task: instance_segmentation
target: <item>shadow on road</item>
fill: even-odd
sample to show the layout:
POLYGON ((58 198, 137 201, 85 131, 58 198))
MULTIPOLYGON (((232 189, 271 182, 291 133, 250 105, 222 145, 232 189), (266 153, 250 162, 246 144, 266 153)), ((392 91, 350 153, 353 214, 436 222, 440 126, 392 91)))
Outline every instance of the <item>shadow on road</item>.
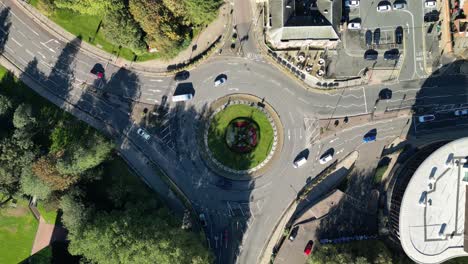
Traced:
POLYGON ((4 51, 5 45, 8 40, 9 36, 10 26, 11 28, 10 15, 10 8, 5 8, 0 11, 0 56, 4 51))

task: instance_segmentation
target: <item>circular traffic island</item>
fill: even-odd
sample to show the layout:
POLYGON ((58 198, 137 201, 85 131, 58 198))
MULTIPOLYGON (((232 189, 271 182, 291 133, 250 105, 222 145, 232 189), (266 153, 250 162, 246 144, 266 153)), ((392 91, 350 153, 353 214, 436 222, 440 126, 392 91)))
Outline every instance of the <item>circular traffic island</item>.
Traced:
POLYGON ((262 100, 256 97, 249 95, 240 95, 232 95, 219 99, 210 106, 209 114, 205 117, 208 122, 204 125, 203 139, 205 150, 204 157, 210 167, 219 174, 232 179, 245 180, 262 175, 269 166, 268 165, 277 157, 277 153, 282 144, 282 127, 278 116, 272 107, 268 105, 262 100))

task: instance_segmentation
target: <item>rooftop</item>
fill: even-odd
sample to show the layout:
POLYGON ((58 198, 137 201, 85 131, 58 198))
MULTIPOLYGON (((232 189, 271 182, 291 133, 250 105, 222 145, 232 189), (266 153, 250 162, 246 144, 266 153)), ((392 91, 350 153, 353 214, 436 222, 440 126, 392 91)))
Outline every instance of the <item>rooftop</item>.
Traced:
POLYGON ((468 167, 465 159, 468 155, 468 138, 463 138, 451 142, 438 149, 427 158, 417 169, 411 179, 406 189, 402 200, 399 220, 401 245, 408 256, 418 263, 439 263, 460 256, 468 256, 464 249, 465 211, 468 179, 468 167))

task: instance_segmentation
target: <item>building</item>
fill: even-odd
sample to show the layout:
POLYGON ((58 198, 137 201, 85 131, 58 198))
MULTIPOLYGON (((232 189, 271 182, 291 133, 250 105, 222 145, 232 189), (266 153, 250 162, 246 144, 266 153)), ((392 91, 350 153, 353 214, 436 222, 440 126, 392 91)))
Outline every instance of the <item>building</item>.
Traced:
POLYGON ((393 235, 399 240, 404 251, 411 259, 418 263, 440 263, 453 258, 464 256, 468 256, 468 236, 465 232, 468 220, 465 216, 468 196, 467 190, 468 186, 468 138, 462 138, 443 145, 439 143, 423 149, 412 158, 406 162, 406 166, 402 167, 392 190, 388 195, 391 200, 390 211, 390 225, 393 235))
POLYGON ((304 46, 323 46, 321 47, 334 46, 340 39, 339 34, 340 24, 342 16, 342 0, 269 0, 268 12, 269 20, 267 24, 267 33, 266 31, 267 41, 273 46, 279 49, 303 47, 304 46))

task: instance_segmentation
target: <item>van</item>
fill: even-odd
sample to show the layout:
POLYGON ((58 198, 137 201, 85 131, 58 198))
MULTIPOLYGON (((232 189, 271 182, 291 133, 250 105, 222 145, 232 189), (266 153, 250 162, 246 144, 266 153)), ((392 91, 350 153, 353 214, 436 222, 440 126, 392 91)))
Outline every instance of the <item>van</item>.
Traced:
POLYGON ((193 97, 193 95, 191 94, 182 94, 180 95, 173 95, 172 100, 174 102, 178 102, 191 100, 193 97))

